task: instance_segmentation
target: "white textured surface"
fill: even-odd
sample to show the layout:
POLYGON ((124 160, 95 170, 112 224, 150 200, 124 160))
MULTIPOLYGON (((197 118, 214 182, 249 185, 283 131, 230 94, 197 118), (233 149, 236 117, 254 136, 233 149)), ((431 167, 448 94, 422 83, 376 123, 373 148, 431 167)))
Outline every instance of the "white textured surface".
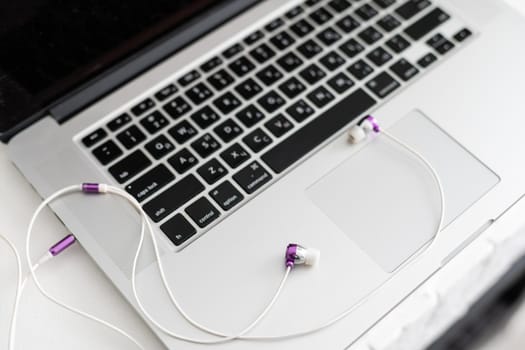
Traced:
MULTIPOLYGON (((76 246, 39 272, 43 283, 56 296, 117 324, 132 334, 149 350, 164 349, 148 328, 126 303, 80 247, 76 246)), ((109 331, 102 329, 97 325, 58 309, 38 295, 30 283, 23 299, 18 330, 18 349, 117 349, 132 349, 132 346, 120 337, 109 331)), ((13 240, 18 247, 22 247, 25 228, 32 212, 39 202, 39 198, 6 157, 6 147, 0 144, 0 221, 0 231, 13 240)), ((4 245, 0 245, 0 350, 5 349, 6 344, 8 315, 10 315, 14 291, 15 269, 13 257, 4 245)), ((503 349, 516 350, 523 349, 525 329, 525 310, 516 317, 515 321, 497 338, 482 350, 503 349)), ((46 213, 39 222, 35 235, 35 251, 45 250, 49 244, 61 238, 66 231, 53 215, 46 213)), ((517 8, 525 14, 525 0, 506 0, 517 8)))

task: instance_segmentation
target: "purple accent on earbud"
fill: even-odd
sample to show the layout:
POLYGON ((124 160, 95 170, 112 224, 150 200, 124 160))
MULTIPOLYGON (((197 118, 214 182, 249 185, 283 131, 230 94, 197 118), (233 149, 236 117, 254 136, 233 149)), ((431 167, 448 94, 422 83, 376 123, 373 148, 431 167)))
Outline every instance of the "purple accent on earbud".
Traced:
POLYGON ((98 193, 100 192, 98 183, 83 183, 82 186, 82 191, 85 193, 98 193))
POLYGON ((289 244, 287 247, 285 257, 286 263, 286 267, 290 267, 293 268, 295 264, 295 261, 297 249, 297 244, 289 244))
POLYGON ((53 256, 55 256, 61 253, 76 242, 76 237, 72 234, 67 235, 67 236, 57 243, 50 248, 49 249, 49 253, 53 256))
POLYGON ((377 120, 373 116, 369 115, 369 116, 365 118, 372 124, 374 132, 379 133, 381 131, 380 126, 377 120))

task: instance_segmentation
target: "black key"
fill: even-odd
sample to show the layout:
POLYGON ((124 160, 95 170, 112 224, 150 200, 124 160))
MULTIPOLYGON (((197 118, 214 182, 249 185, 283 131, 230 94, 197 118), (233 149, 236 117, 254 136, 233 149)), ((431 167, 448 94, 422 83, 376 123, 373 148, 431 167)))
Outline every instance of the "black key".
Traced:
POLYGON ((178 214, 173 217, 160 226, 160 228, 164 233, 177 247, 193 236, 196 232, 195 228, 180 214, 178 214))
POLYGON ((440 34, 437 34, 431 38, 427 41, 427 44, 434 48, 437 52, 443 55, 452 50, 455 46, 452 42, 447 39, 440 34))
POLYGON ((395 79, 386 72, 382 72, 375 77, 366 84, 367 87, 375 93, 378 97, 383 98, 387 96, 395 90, 400 87, 400 83, 395 80, 395 79))
POLYGON ((404 19, 407 20, 411 18, 427 7, 431 4, 429 0, 408 0, 394 11, 404 19))
POLYGON ((193 137, 198 133, 197 129, 192 126, 187 120, 183 120, 168 130, 168 133, 180 144, 182 144, 187 141, 193 137))
POLYGON ((168 159, 168 163, 180 174, 182 174, 190 169, 199 162, 197 159, 188 149, 183 149, 170 158, 168 159))
POLYGON ((238 43, 231 46, 231 47, 225 50, 222 54, 225 58, 231 58, 244 50, 243 46, 240 44, 238 43))
POLYGON ((381 19, 377 22, 377 25, 387 32, 390 32, 397 28, 401 25, 401 22, 391 15, 387 15, 381 19))
POLYGON ((270 91, 256 101, 269 113, 272 113, 285 104, 285 102, 284 98, 274 91, 270 91))
POLYGON ((440 25, 448 20, 450 16, 439 8, 436 8, 413 24, 405 29, 405 33, 414 40, 418 40, 420 39, 435 29, 440 25))
POLYGON ((378 14, 378 11, 370 5, 369 4, 365 4, 363 5, 357 9, 355 13, 362 19, 366 21, 369 20, 378 14))
POLYGON ((213 87, 219 91, 230 85, 234 80, 232 76, 223 69, 220 69, 220 70, 212 74, 207 80, 213 87))
POLYGON ((307 21, 304 19, 302 19, 290 26, 290 28, 297 36, 301 38, 307 35, 314 30, 314 27, 307 21))
POLYGON ((220 216, 220 214, 217 210, 206 198, 202 197, 186 208, 185 211, 200 228, 204 228, 210 224, 220 216))
POLYGON ((213 95, 212 91, 203 83, 201 82, 197 84, 196 84, 188 90, 186 91, 186 95, 194 104, 198 105, 202 103, 212 96, 213 95))
POLYGON ((136 116, 140 116, 141 115, 155 106, 155 104, 153 100, 149 98, 148 98, 143 101, 135 106, 131 109, 132 113, 136 116))
POLYGON ((190 116, 193 121, 201 128, 204 129, 211 125, 220 119, 220 118, 217 112, 210 107, 206 106, 194 113, 190 116))
POLYGON ((360 53, 365 49, 361 44, 354 39, 350 39, 339 47, 339 49, 345 53, 349 58, 353 58, 354 57, 360 53))
POLYGON ((102 128, 98 128, 98 129, 92 132, 88 135, 83 138, 82 140, 83 144, 87 147, 90 147, 97 143, 103 139, 107 136, 107 132, 103 129, 102 128))
POLYGON ((123 114, 117 117, 108 123, 107 126, 112 132, 116 131, 131 121, 131 117, 126 113, 123 114))
POLYGON ((225 181, 214 189, 209 192, 210 197, 225 211, 229 210, 239 203, 244 199, 243 195, 228 181, 225 181))
POLYGON ((253 44, 264 37, 264 33, 262 31, 258 30, 257 30, 245 38, 244 41, 247 45, 251 45, 253 44))
POLYGON ((367 43, 367 44, 372 45, 383 37, 383 35, 373 27, 371 26, 364 30, 359 33, 359 37, 367 43))
POLYGON ((405 38, 398 34, 399 35, 396 35, 386 42, 386 45, 393 51, 397 53, 401 53, 402 52, 410 46, 410 44, 405 38))
POLYGON ((246 136, 242 139, 245 144, 254 152, 258 152, 267 147, 272 141, 270 137, 269 137, 262 129, 258 128, 246 136))
POLYGON ((161 90, 159 91, 154 95, 157 100, 162 102, 163 101, 174 94, 178 91, 178 88, 173 84, 169 84, 161 90))
POLYGON ((248 73, 255 68, 255 66, 249 59, 244 56, 241 56, 235 60, 231 63, 230 63, 228 67, 239 77, 242 77, 248 73))
POLYGON ((180 117, 186 113, 191 110, 191 107, 185 99, 179 96, 180 97, 177 97, 163 106, 164 110, 174 119, 176 119, 180 117))
POLYGON ((283 77, 283 75, 275 66, 271 65, 269 65, 257 73, 256 76, 267 86, 269 86, 273 84, 279 80, 283 77))
POLYGON ((287 72, 291 72, 303 64, 303 61, 296 55, 292 52, 289 52, 277 60, 277 63, 287 72))
POLYGON ((319 25, 321 25, 329 21, 333 16, 325 9, 321 7, 311 13, 309 17, 315 22, 319 25))
POLYGON ((367 56, 368 59, 373 62, 376 66, 380 67, 393 58, 391 54, 381 47, 377 47, 377 48, 371 51, 367 56))
POLYGON ((253 105, 250 105, 240 111, 236 114, 236 117, 248 128, 254 125, 264 118, 265 117, 264 113, 259 110, 258 108, 253 105))
POLYGON ((144 140, 145 140, 146 136, 145 135, 137 126, 133 125, 119 134, 117 135, 117 139, 128 149, 132 148, 144 140))
POLYGON ((233 178, 242 188, 245 191, 249 194, 253 193, 259 189, 264 185, 269 182, 272 178, 271 174, 261 165, 258 162, 254 161, 234 175, 233 178))
POLYGON ((419 70, 409 62, 405 59, 401 59, 389 68, 398 76, 398 77, 404 81, 408 81, 409 80, 413 77, 418 74, 419 70))
POLYGON ((309 59, 320 53, 322 49, 316 42, 310 39, 305 42, 297 47, 298 51, 306 58, 309 59))
POLYGON ((113 141, 109 140, 99 146, 93 150, 93 154, 99 161, 102 165, 106 165, 124 153, 122 151, 113 141))
POLYGON ((302 122, 310 116, 314 114, 314 109, 307 103, 303 100, 301 99, 286 109, 286 111, 292 118, 298 122, 302 122))
POLYGON ((321 0, 306 0, 305 3, 307 5, 311 7, 312 7, 321 2, 321 0))
POLYGON ((348 15, 336 22, 336 24, 340 29, 346 33, 349 33, 353 31, 360 26, 360 24, 356 19, 349 15, 348 15))
POLYGON ((243 132, 241 128, 236 122, 231 119, 229 119, 214 128, 215 133, 226 143, 232 140, 243 132))
POLYGON ((273 118, 269 121, 264 124, 267 129, 276 137, 280 137, 293 128, 293 126, 291 122, 285 117, 281 114, 279 114, 273 118))
POLYGON ((301 6, 297 6, 289 10, 285 15, 285 17, 289 19, 292 19, 296 17, 300 14, 304 12, 303 8, 301 6))
POLYGON ((213 101, 214 105, 224 114, 228 114, 229 113, 235 109, 240 106, 241 102, 230 92, 228 92, 213 101))
POLYGON ((334 90, 340 94, 344 92, 350 88, 354 85, 354 83, 347 75, 343 73, 339 73, 328 81, 328 85, 334 90))
POLYGON ((331 0, 328 5, 335 11, 338 12, 342 12, 344 11, 351 6, 351 3, 347 0, 331 0))
POLYGON ((462 42, 468 38, 472 35, 472 33, 469 29, 465 28, 464 28, 454 35, 454 39, 458 42, 462 42))
POLYGON ((199 72, 195 70, 193 70, 189 72, 185 74, 185 75, 178 79, 178 83, 182 86, 184 87, 187 86, 197 80, 201 76, 199 72))
POLYGON ((378 6, 384 9, 388 8, 389 7, 394 4, 396 0, 373 0, 378 6))
POLYGON ((132 195, 136 199, 140 202, 146 199, 155 193, 166 185, 174 179, 175 177, 168 169, 164 164, 160 164, 137 179, 125 187, 126 191, 132 195))
POLYGON ((272 50, 268 45, 263 43, 256 48, 250 51, 250 54, 257 62, 262 63, 266 62, 268 60, 274 56, 275 56, 275 51, 272 50))
POLYGON ((193 175, 188 175, 159 195, 144 205, 143 208, 154 222, 158 222, 170 214, 195 197, 205 189, 201 182, 193 175))
POLYGON ((145 147, 150 154, 156 159, 160 159, 175 149, 175 147, 171 141, 169 141, 167 137, 161 134, 151 141, 146 143, 145 147))
POLYGON ((235 90, 246 100, 248 100, 252 98, 258 94, 262 91, 262 87, 256 82, 251 78, 250 78, 235 87, 235 90))
POLYGON ((200 176, 209 184, 213 184, 219 180, 227 174, 226 168, 216 159, 212 159, 196 170, 200 176))
POLYGON ((275 19, 266 25, 265 26, 264 28, 269 32, 271 32, 284 25, 284 20, 280 18, 276 18, 278 19, 275 19))
POLYGON ((207 133, 202 136, 195 141, 191 144, 192 148, 203 158, 206 158, 220 148, 221 146, 215 138, 211 134, 207 133))
POLYGON ((327 46, 329 46, 341 39, 341 35, 333 29, 331 28, 327 28, 317 35, 317 37, 321 42, 327 46))
POLYGON ((373 72, 373 68, 365 62, 363 60, 359 60, 348 68, 348 70, 353 76, 359 80, 362 80, 373 72))
POLYGON ((326 74, 320 67, 315 64, 311 64, 311 65, 304 69, 300 72, 300 76, 311 85, 315 84, 321 79, 326 76, 326 74))
POLYGON ((154 111, 140 121, 140 123, 150 134, 154 134, 155 133, 163 128, 169 124, 168 120, 164 117, 160 111, 154 111))
POLYGON ((283 31, 276 35, 270 39, 271 43, 280 50, 284 50, 291 46, 295 41, 287 32, 283 31))
POLYGON ((240 144, 236 143, 220 154, 221 158, 232 168, 236 168, 237 167, 246 161, 251 157, 245 149, 240 145, 240 144))
POLYGON ((267 152, 262 156, 262 160, 272 168, 276 173, 280 173, 313 150, 318 146, 355 119, 359 117, 374 105, 376 101, 361 89, 358 89, 327 111, 310 122, 267 152))
POLYGON ((294 76, 283 83, 279 85, 279 89, 288 97, 291 99, 297 96, 307 88, 296 78, 294 76))
POLYGON ((427 68, 429 66, 433 63, 437 61, 437 57, 433 54, 432 53, 428 53, 420 59, 417 62, 419 66, 423 68, 427 68))
POLYGON ((338 54, 336 52, 332 51, 320 59, 320 63, 326 68, 331 71, 335 70, 336 69, 345 63, 345 59, 338 54))
POLYGON ((330 102, 335 98, 332 93, 328 91, 325 87, 321 86, 320 86, 307 95, 308 99, 315 105, 319 108, 323 107, 330 102))
POLYGON ((201 65, 200 68, 205 72, 209 72, 213 70, 222 64, 222 62, 223 62, 221 58, 217 56, 215 56, 213 57, 201 65))
POLYGON ((141 171, 147 168, 152 163, 145 155, 141 150, 137 150, 132 153, 113 165, 108 170, 118 182, 122 184, 139 173, 141 171))

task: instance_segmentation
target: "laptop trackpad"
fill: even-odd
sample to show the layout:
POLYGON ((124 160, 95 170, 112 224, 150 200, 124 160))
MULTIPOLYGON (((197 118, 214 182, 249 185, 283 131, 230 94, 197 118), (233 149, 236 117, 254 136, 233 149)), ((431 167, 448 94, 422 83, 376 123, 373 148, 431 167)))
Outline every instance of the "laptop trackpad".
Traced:
MULTIPOLYGON (((407 151, 379 134, 362 149, 309 188, 307 192, 312 201, 344 232, 364 251, 386 271, 391 272, 431 239, 436 229, 440 213, 439 192, 431 174, 424 164, 407 151)), ((444 187, 446 207, 445 214, 445 226, 450 223, 499 182, 499 177, 419 111, 414 111, 390 128, 390 132, 413 147, 429 160, 438 172, 444 187)))

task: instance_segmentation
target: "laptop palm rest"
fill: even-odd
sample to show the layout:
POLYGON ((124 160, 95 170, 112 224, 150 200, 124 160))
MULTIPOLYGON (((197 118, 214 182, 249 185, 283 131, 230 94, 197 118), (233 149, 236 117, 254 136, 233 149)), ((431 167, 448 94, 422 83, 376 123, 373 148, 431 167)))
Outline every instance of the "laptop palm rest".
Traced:
MULTIPOLYGON (((420 160, 400 146, 378 134, 359 151, 306 190, 308 196, 336 225, 370 257, 387 272, 392 272, 433 237, 440 216, 440 199, 437 185, 430 172, 420 160)), ((446 208, 444 225, 448 225, 498 183, 500 178, 479 160, 448 135, 420 111, 413 111, 388 130, 414 148, 429 160, 439 174, 444 187, 446 208)))

